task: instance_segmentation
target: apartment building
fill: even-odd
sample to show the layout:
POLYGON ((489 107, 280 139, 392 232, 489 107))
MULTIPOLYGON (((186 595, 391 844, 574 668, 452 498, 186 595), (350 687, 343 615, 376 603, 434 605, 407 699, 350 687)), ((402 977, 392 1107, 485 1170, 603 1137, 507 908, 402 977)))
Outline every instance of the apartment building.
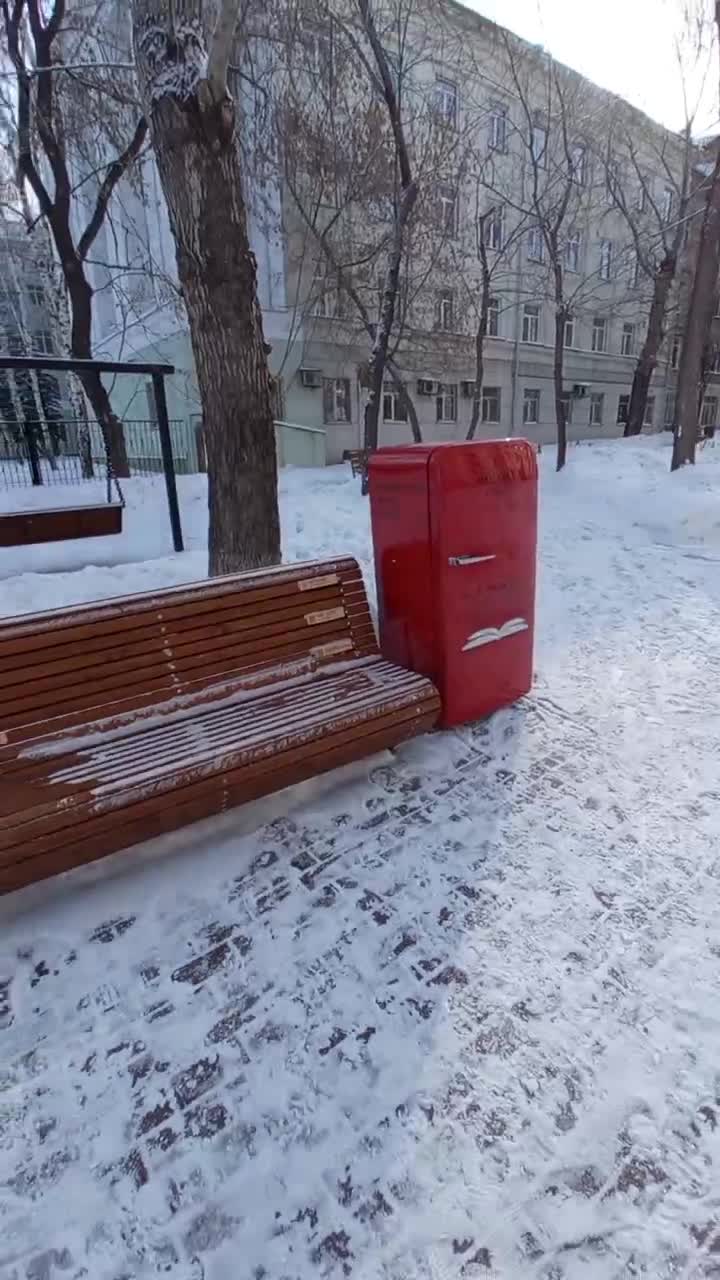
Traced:
MULTIPOLYGON (((482 279, 477 230, 481 221, 491 281, 477 439, 517 433, 545 443, 556 438, 553 355, 557 309, 547 235, 548 220, 570 172, 573 181, 566 214, 557 229, 564 277, 564 389, 569 439, 621 435, 637 356, 644 335, 652 283, 639 265, 632 225, 649 243, 680 216, 684 142, 636 110, 454 0, 419 0, 409 25, 406 88, 411 140, 419 158, 426 233, 413 261, 412 300, 404 306, 395 338, 395 380, 387 378, 381 410, 380 443, 411 440, 409 399, 425 440, 466 437, 476 383, 476 340, 482 279)), ((282 171, 269 179, 267 173, 247 191, 271 370, 282 378, 286 420, 325 428, 329 462, 361 443, 370 337, 301 219, 282 171)), ((96 267, 95 350, 127 358, 171 360, 178 370, 169 387, 170 416, 188 418, 200 413, 187 328, 173 288, 174 252, 154 163, 147 155, 141 175, 119 184, 111 223, 99 237, 96 259, 110 261, 122 227, 132 293, 109 268, 96 267)), ((383 193, 369 186, 366 204, 357 199, 338 222, 349 245, 347 272, 373 323, 377 316, 381 250, 369 270, 352 265, 372 238, 383 245, 383 193)), ((668 316, 668 333, 652 383, 646 418, 648 430, 670 423, 679 344, 681 291, 675 290, 668 316)), ((144 417, 145 387, 128 379, 114 390, 116 409, 144 417)), ((308 45, 315 60, 321 43, 312 33, 308 45)), ((323 216, 335 218, 330 198, 323 216)), ((321 76, 321 58, 312 67, 321 76)))
MULTIPOLYGON (((485 343, 479 438, 518 433, 546 443, 556 437, 553 365, 556 306, 547 237, 541 223, 564 194, 570 166, 574 180, 567 215, 559 224, 565 300, 563 380, 569 439, 621 435, 636 361, 645 330, 653 283, 638 263, 634 230, 660 255, 662 240, 682 214, 684 142, 639 112, 463 6, 451 3, 418 11, 411 63, 414 84, 405 87, 439 115, 445 132, 457 134, 456 167, 435 179, 440 216, 449 240, 426 279, 426 326, 413 321, 396 357, 425 439, 463 438, 468 429, 474 393, 477 307, 462 306, 463 297, 481 292, 481 267, 476 247, 479 189, 482 193, 487 255, 493 275, 485 343)), ((364 398, 362 374, 369 342, 338 309, 338 293, 332 289, 305 317, 302 362, 287 389, 288 414, 300 422, 325 422, 331 459, 360 443, 364 398)), ((645 421, 648 429, 660 429, 671 417, 680 325, 676 290, 668 314, 668 336, 653 379, 645 421)), ((386 382, 379 438, 389 444, 411 439, 407 408, 391 381, 386 382)), ((290 292, 297 291, 290 258, 290 292)))

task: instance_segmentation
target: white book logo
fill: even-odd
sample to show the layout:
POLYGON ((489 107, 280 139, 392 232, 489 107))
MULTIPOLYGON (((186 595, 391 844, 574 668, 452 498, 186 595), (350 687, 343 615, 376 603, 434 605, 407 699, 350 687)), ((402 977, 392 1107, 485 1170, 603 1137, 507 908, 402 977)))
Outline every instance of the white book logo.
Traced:
POLYGON ((498 628, 491 627, 476 631, 470 635, 463 646, 462 651, 466 651, 492 643, 522 632, 528 630, 530 624, 524 619, 519 617, 508 620, 498 628))

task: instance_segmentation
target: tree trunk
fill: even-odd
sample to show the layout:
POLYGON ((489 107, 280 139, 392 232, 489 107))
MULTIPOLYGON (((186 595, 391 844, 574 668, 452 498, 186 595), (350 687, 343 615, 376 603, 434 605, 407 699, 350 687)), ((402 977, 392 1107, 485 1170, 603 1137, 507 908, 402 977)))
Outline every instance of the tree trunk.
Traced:
POLYGON ((414 402, 393 363, 388 359, 387 371, 400 397, 401 402, 406 410, 414 443, 422 443, 423 439, 416 408, 414 402))
POLYGON ((171 30, 165 5, 154 0, 135 0, 133 12, 136 61, 150 122, 156 159, 175 241, 179 278, 186 306, 202 408, 207 451, 209 514, 209 573, 214 576, 278 563, 281 551, 277 493, 277 464, 270 377, 257 292, 256 261, 250 248, 232 98, 217 87, 217 75, 210 76, 215 49, 198 72, 197 44, 203 26, 190 18, 190 4, 171 30))
MULTIPOLYGON (((417 197, 417 185, 412 181, 402 194, 396 215, 380 314, 368 365, 369 379, 369 397, 365 409, 364 432, 364 448, 368 454, 376 450, 378 445, 378 426, 383 384, 390 339, 393 327, 404 241, 404 231, 417 197)), ((367 492, 367 474, 363 478, 363 492, 367 492)))
MULTIPOLYGON (((395 158, 399 182, 399 190, 396 194, 393 231, 379 319, 370 355, 369 370, 370 393, 365 412, 365 449, 368 454, 377 448, 379 415, 384 373, 395 315, 395 309, 406 228, 418 196, 418 185, 413 177, 409 150, 404 133, 401 104, 396 74, 391 70, 386 51, 377 30, 371 0, 356 0, 364 32, 371 49, 393 137, 395 158)), ((363 476, 363 493, 368 489, 367 467, 363 476)))
MULTIPOLYGON (((127 477, 131 474, 124 435, 123 425, 112 409, 108 393, 102 382, 101 375, 93 370, 88 370, 77 374, 95 415, 103 437, 109 464, 114 475, 121 478, 127 477)), ((79 355, 73 346, 71 354, 77 358, 90 359, 90 355, 79 355)))
POLYGON ((490 275, 486 260, 483 263, 482 275, 480 316, 475 338, 475 383, 472 406, 471 417, 466 439, 470 441, 474 438, 481 416, 482 394, 482 387, 484 375, 484 342, 487 334, 490 294, 490 275))
POLYGON ((641 434, 644 421, 650 384, 657 364, 657 356, 663 340, 668 299, 675 275, 676 261, 674 255, 665 255, 655 275, 653 283, 653 294, 644 342, 634 372, 627 419, 623 434, 625 438, 641 434))
POLYGON ((553 255, 553 270, 555 301, 555 326, 553 364, 553 377, 557 433, 556 471, 561 471, 566 464, 567 444, 567 419, 564 396, 563 376, 564 360, 565 327, 568 316, 568 308, 564 301, 562 265, 555 244, 553 255))
MULTIPOLYGON (((84 268, 63 225, 56 229, 59 220, 56 215, 50 221, 62 259, 62 267, 67 286, 71 309, 70 355, 82 360, 92 360, 92 289, 85 276, 84 268)), ((92 369, 80 371, 78 376, 102 433, 109 462, 115 477, 129 477, 130 471, 122 424, 113 411, 108 393, 98 372, 92 369)))
POLYGON ((564 336, 566 316, 565 307, 559 307, 556 311, 553 368, 553 376, 557 433, 556 471, 561 471, 566 464, 567 444, 567 421, 564 395, 563 378, 564 336))
POLYGON ((701 378, 703 351, 707 343, 713 314, 720 261, 720 153, 719 149, 712 175, 701 232, 687 313, 687 320, 680 360, 671 470, 675 470, 688 463, 694 463, 698 431, 698 388, 701 378))

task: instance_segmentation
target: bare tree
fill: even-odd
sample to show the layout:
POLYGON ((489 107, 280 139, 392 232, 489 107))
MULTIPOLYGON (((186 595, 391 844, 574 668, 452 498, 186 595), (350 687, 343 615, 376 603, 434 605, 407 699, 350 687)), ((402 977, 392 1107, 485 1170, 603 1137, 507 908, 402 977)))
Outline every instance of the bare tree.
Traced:
POLYGON ((208 462, 209 512, 209 562, 212 575, 276 563, 280 557, 280 532, 277 499, 277 467, 270 380, 257 287, 256 261, 250 247, 234 102, 227 88, 227 74, 238 22, 239 0, 222 0, 213 21, 201 0, 133 0, 133 35, 141 93, 151 128, 154 149, 176 247, 178 274, 186 305, 203 412, 208 462))
MULTIPOLYGON (((140 115, 119 153, 105 165, 90 216, 78 235, 73 228, 75 186, 72 180, 67 143, 68 134, 63 109, 68 93, 60 82, 64 74, 63 36, 66 19, 65 0, 55 0, 48 12, 38 0, 1 0, 3 21, 8 53, 15 74, 16 100, 17 161, 20 186, 29 186, 41 215, 48 222, 68 293, 71 313, 70 355, 88 361, 92 356, 92 289, 87 270, 87 258, 104 222, 114 190, 140 154, 148 131, 145 119, 140 115)), ((121 426, 114 414, 100 375, 87 369, 79 375, 86 394, 101 427, 116 473, 126 475, 128 468, 121 426)))
MULTIPOLYGON (((506 206, 501 202, 492 203, 496 197, 491 193, 488 200, 488 192, 480 175, 476 183, 474 218, 475 248, 480 270, 479 284, 461 267, 461 276, 474 329, 474 383, 469 424, 465 438, 470 441, 474 438, 481 419, 485 356, 485 343, 488 335, 491 304, 493 300, 493 287, 518 269, 517 260, 523 240, 530 224, 530 217, 518 212, 514 226, 510 230, 506 225, 506 206)), ((484 153, 480 158, 480 174, 487 168, 484 153)), ((495 182, 495 175, 488 174, 489 183, 495 182)))
POLYGON ((351 351, 369 340, 371 359, 359 365, 360 384, 368 391, 366 417, 371 426, 370 449, 377 442, 384 387, 394 390, 396 403, 416 442, 422 434, 407 375, 410 368, 422 376, 427 360, 449 368, 467 344, 456 322, 466 319, 464 306, 457 304, 469 277, 464 273, 466 232, 462 186, 471 150, 472 120, 460 120, 456 97, 443 101, 436 81, 427 76, 428 59, 436 54, 439 29, 414 0, 398 0, 382 14, 382 27, 374 31, 391 74, 390 99, 366 27, 373 11, 339 16, 317 0, 310 21, 305 3, 286 28, 287 78, 279 87, 278 134, 285 186, 291 205, 288 232, 291 264, 304 264, 307 332, 351 351), (388 329, 388 303, 392 301, 392 324, 388 329), (403 188, 410 175, 411 200, 403 188))
POLYGON ((566 278, 570 242, 575 226, 588 224, 593 195, 585 140, 593 121, 593 104, 581 79, 552 61, 546 54, 539 55, 505 32, 500 33, 513 92, 520 105, 521 124, 517 134, 527 176, 523 202, 513 201, 516 212, 523 218, 531 217, 535 225, 528 234, 535 239, 534 259, 542 266, 543 258, 554 308, 553 379, 557 439, 556 470, 564 468, 567 454, 567 414, 564 369, 566 328, 586 281, 597 285, 597 273, 579 273, 580 283, 573 286, 571 299, 566 278))
MULTIPOLYGON (((705 169, 706 193, 697 242, 691 253, 691 277, 687 303, 687 315, 680 357, 675 412, 671 466, 673 471, 688 463, 694 464, 703 384, 707 371, 704 367, 706 351, 710 342, 712 321, 716 302, 720 261, 720 145, 717 139, 704 150, 711 160, 701 160, 701 168, 705 169)), ((691 30, 697 57, 701 56, 703 46, 712 43, 705 40, 706 15, 702 9, 697 14, 687 5, 684 15, 685 26, 691 30)), ((715 0, 713 10, 716 57, 720 52, 720 0, 715 0)))
POLYGON ((365 447, 368 452, 376 450, 378 442, 378 427, 385 367, 393 328, 406 230, 418 195, 418 191, 405 132, 402 109, 387 55, 378 31, 371 0, 356 0, 363 31, 370 48, 393 139, 397 174, 393 205, 393 216, 380 314, 369 358, 369 393, 365 413, 365 447))
POLYGON ((633 253, 629 274, 631 291, 647 308, 645 331, 634 372, 624 437, 636 436, 642 432, 649 390, 665 335, 669 306, 682 249, 687 237, 692 209, 693 145, 691 135, 691 121, 687 121, 681 140, 663 135, 659 145, 646 133, 644 155, 640 154, 630 128, 612 129, 605 151, 598 158, 604 170, 608 192, 630 233, 633 253), (663 194, 659 197, 649 171, 663 173, 663 194))

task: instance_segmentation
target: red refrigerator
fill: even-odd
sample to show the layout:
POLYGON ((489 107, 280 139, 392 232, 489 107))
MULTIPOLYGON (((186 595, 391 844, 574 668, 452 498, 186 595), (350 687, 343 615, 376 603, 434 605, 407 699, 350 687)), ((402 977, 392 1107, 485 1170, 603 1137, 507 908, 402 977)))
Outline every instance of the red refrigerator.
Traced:
POLYGON ((441 724, 448 726, 477 719, 517 699, 531 688, 532 671, 537 523, 537 465, 534 447, 523 439, 382 448, 371 456, 369 469, 371 514, 378 598, 380 647, 387 659, 429 676, 440 690, 443 706, 441 724))

